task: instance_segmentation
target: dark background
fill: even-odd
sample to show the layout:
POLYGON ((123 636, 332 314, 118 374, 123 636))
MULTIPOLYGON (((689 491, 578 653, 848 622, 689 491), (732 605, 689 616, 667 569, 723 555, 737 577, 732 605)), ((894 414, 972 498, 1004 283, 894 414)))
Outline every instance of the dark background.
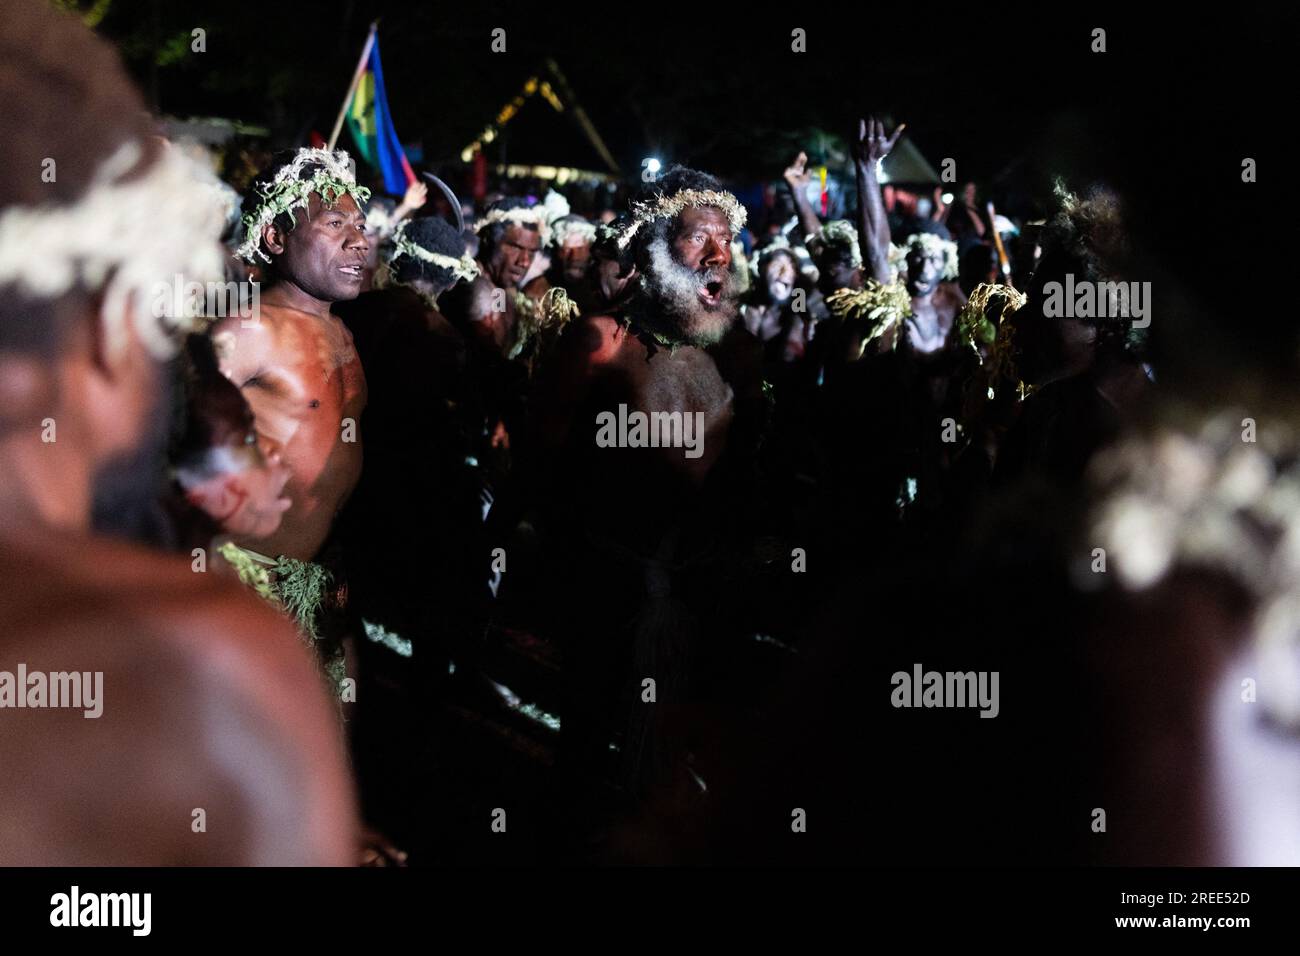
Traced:
MULTIPOLYGON (((1143 12, 1135 5, 1085 8, 795 5, 765 10, 752 5, 674 7, 642 4, 434 4, 324 0, 310 4, 140 0, 114 0, 96 30, 114 41, 154 106, 169 116, 223 116, 269 127, 275 145, 302 144, 313 130, 328 136, 371 20, 379 16, 381 49, 390 103, 401 140, 422 146, 426 166, 446 167, 551 56, 628 177, 635 175, 644 156, 696 165, 737 184, 773 180, 799 147, 815 152, 823 134, 847 136, 860 115, 871 111, 908 124, 908 134, 934 166, 954 157, 959 181, 976 180, 1010 212, 1043 206, 1055 175, 1077 189, 1104 179, 1124 192, 1146 270, 1177 298, 1178 319, 1152 331, 1168 374, 1200 383, 1224 367, 1223 355, 1250 356, 1285 377, 1293 353, 1294 319, 1275 294, 1289 271, 1295 214, 1284 145, 1290 138, 1297 18, 1293 12, 1235 4, 1215 10, 1143 12), (1257 159, 1259 182, 1241 183, 1241 159, 1257 159), (207 52, 189 53, 190 30, 207 30, 207 52), (791 53, 792 28, 806 29, 808 53, 791 53), (507 53, 490 52, 492 28, 507 30, 507 53), (1091 30, 1107 29, 1107 53, 1091 53, 1091 30)), ((490 162, 540 163, 603 168, 576 126, 565 127, 536 96, 486 151, 490 162)))
MULTIPOLYGON (((633 171, 647 154, 707 166, 724 177, 771 175, 772 140, 799 126, 843 134, 864 110, 906 121, 926 156, 958 158, 961 178, 988 180, 1015 162, 1027 136, 1067 137, 1078 116, 1128 117, 1163 137, 1176 131, 1179 117, 1190 120, 1183 148, 1249 132, 1240 121, 1257 118, 1251 104, 1286 92, 1280 67, 1295 45, 1295 16, 1235 4, 1218 16, 1136 18, 1137 12, 1039 7, 1037 12, 914 9, 816 4, 765 12, 751 5, 681 10, 646 4, 434 4, 324 0, 313 4, 139 0, 115 0, 97 30, 120 45, 129 67, 159 110, 172 115, 222 115, 271 126, 277 136, 293 139, 312 128, 328 133, 370 23, 377 16, 390 101, 402 140, 422 142, 430 161, 453 159, 548 56, 556 59, 619 162, 633 171), (492 54, 489 35, 495 26, 507 30, 507 53, 492 54), (189 30, 207 30, 207 52, 189 54, 189 30), (1093 27, 1107 28, 1107 53, 1089 52, 1093 27), (808 31, 808 53, 790 52, 792 28, 808 31)), ((512 161, 592 163, 595 157, 576 148, 573 156, 512 156, 512 161)), ((1123 143, 1079 141, 1080 152, 1106 155, 1123 143)), ((577 136, 574 142, 528 143, 526 149, 586 147, 577 136)), ((1175 158, 1147 153, 1149 163, 1163 166, 1175 158)))

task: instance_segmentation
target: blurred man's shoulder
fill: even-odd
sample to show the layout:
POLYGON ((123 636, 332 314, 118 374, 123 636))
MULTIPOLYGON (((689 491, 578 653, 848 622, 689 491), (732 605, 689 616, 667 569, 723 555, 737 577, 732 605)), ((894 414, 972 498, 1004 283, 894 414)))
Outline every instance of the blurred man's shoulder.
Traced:
POLYGON ((600 314, 584 315, 570 324, 570 329, 566 331, 566 339, 570 339, 571 347, 587 355, 592 364, 603 364, 613 361, 619 353, 627 340, 627 328, 616 316, 600 314))
POLYGON ((101 539, 0 545, 0 575, 20 578, 0 606, 0 659, 12 687, 26 678, 27 706, 63 708, 7 711, 11 736, 0 735, 0 765, 17 769, 23 788, 0 786, 0 861, 25 864, 129 865, 186 862, 223 865, 348 863, 351 859, 352 805, 338 717, 311 654, 290 623, 241 586, 187 560, 101 539), (197 806, 228 822, 220 839, 194 842, 189 819, 197 806), (53 702, 55 686, 64 695, 80 689, 75 710, 53 702), (12 824, 24 817, 40 825, 29 833, 12 824), (44 746, 33 749, 24 742, 39 734, 44 746), (120 830, 135 834, 129 842, 113 838, 120 830), (39 691, 50 703, 31 703, 39 691))
POLYGON ((99 634, 146 650, 149 644, 163 643, 197 664, 219 662, 239 668, 259 668, 284 675, 285 669, 311 675, 310 659, 291 624, 231 576, 221 574, 214 564, 225 561, 220 555, 200 548, 184 555, 174 555, 104 538, 87 537, 62 541, 29 542, 0 549, 0 574, 13 585, 0 617, 9 619, 8 626, 34 640, 43 629, 53 638, 62 632, 99 634))

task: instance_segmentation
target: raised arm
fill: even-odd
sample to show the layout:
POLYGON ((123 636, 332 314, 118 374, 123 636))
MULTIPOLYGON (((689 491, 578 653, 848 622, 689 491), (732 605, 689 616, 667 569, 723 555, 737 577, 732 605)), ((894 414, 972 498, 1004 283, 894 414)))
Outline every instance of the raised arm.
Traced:
POLYGON ((858 133, 854 146, 857 185, 859 197, 858 222, 859 237, 864 257, 873 277, 882 284, 889 282, 888 252, 890 237, 888 223, 876 171, 878 163, 887 156, 905 128, 905 124, 900 126, 887 138, 883 122, 874 119, 860 120, 858 133))
POLYGON ((401 204, 394 210, 392 221, 395 228, 405 218, 425 205, 427 198, 428 186, 417 180, 408 186, 401 204))
POLYGON ((807 159, 806 153, 801 151, 793 162, 783 173, 783 177, 791 191, 798 216, 799 226, 803 233, 804 239, 816 234, 820 228, 820 222, 807 197, 806 188, 812 174, 806 169, 807 159))

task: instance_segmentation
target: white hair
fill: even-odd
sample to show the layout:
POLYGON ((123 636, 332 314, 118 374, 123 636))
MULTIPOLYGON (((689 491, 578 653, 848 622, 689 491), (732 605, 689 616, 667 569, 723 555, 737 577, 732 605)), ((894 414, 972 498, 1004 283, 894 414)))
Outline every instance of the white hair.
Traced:
POLYGON ((686 343, 700 347, 711 345, 721 340, 733 323, 738 313, 738 303, 730 270, 717 268, 701 273, 684 266, 675 259, 666 238, 661 236, 648 243, 649 267, 641 278, 642 288, 647 295, 679 328, 681 337, 686 343), (722 297, 718 308, 711 309, 699 300, 700 287, 706 281, 718 281, 722 287, 722 297))
POLYGON ((100 315, 110 351, 125 346, 129 320, 149 351, 161 359, 173 355, 178 334, 196 324, 191 316, 164 314, 152 308, 155 285, 180 281, 212 282, 222 278, 224 254, 219 242, 226 216, 222 194, 211 173, 176 149, 166 148, 142 174, 126 180, 145 154, 141 141, 127 141, 100 166, 89 189, 77 202, 65 205, 15 206, 0 212, 0 287, 13 284, 21 294, 37 300, 55 300, 79 286, 103 294, 100 315))

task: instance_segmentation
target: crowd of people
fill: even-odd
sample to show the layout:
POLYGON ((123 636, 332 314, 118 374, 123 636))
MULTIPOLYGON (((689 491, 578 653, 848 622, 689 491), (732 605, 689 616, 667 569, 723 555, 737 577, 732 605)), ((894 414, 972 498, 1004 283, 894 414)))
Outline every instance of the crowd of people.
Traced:
MULTIPOLYGON (((0 94, 23 113, 0 148, 0 414, 4 669, 104 672, 102 718, 32 708, 0 711, 0 861, 7 863, 318 863, 839 861, 1204 863, 1241 860, 1213 770, 1214 695, 1255 602, 1179 578, 1140 606, 1096 602, 1107 563, 1138 589, 1156 586, 1179 561, 1172 543, 1155 570, 1142 549, 1169 532, 1111 507, 1155 469, 1132 464, 1146 446, 1121 444, 1151 408, 1159 374, 1146 352, 1124 197, 1105 185, 1061 183, 1018 222, 977 201, 977 184, 919 205, 877 179, 905 130, 864 118, 852 138, 856 193, 851 219, 823 219, 810 199, 808 155, 791 157, 770 207, 749 210, 710 172, 673 164, 629 187, 619 209, 584 208, 530 182, 467 204, 437 177, 420 177, 399 204, 373 197, 346 151, 304 147, 274 154, 239 195, 160 137, 110 50, 79 26, 31 2, 6 22, 0 94), (917 666, 1001 675, 994 715, 891 705, 891 675, 917 666), (197 283, 206 293, 160 308, 157 282, 197 283)), ((1251 461, 1222 494, 1255 501, 1251 461)))

